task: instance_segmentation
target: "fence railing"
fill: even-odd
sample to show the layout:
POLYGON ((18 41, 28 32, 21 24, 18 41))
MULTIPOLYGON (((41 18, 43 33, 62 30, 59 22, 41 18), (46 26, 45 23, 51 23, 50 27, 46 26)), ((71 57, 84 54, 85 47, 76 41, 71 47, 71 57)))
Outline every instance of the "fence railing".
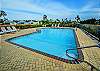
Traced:
POLYGON ((100 25, 78 24, 78 26, 80 29, 84 30, 86 33, 93 37, 95 36, 96 40, 99 40, 100 41, 100 25), (87 32, 88 32, 88 33, 87 32))

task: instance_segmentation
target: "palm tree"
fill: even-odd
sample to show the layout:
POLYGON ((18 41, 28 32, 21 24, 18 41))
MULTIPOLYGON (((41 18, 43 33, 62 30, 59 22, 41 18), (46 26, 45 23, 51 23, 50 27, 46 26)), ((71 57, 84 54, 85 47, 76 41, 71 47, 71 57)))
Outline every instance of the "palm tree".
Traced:
POLYGON ((60 22, 59 18, 58 20, 57 18, 56 21, 60 22))
POLYGON ((47 21, 47 15, 43 15, 43 20, 46 21, 47 21))
POLYGON ((76 18, 75 16, 75 18, 78 24, 79 21, 80 23, 80 18, 78 14, 76 18))
POLYGON ((5 16, 7 16, 6 12, 2 10, 0 12, 0 17, 2 17, 3 16, 5 20, 5 16))
POLYGON ((68 21, 66 17, 64 21, 65 21, 66 24, 68 21))
POLYGON ((3 20, 2 18, 3 21, 2 22, 4 22, 4 20, 6 20, 5 16, 7 16, 6 12, 2 10, 0 12, 0 17, 3 17, 5 19, 3 20))
POLYGON ((49 22, 53 22, 52 18, 51 20, 50 18, 49 22))
POLYGON ((75 16, 76 22, 76 32, 77 30, 78 25, 79 27, 80 18, 78 14, 76 18, 75 16))

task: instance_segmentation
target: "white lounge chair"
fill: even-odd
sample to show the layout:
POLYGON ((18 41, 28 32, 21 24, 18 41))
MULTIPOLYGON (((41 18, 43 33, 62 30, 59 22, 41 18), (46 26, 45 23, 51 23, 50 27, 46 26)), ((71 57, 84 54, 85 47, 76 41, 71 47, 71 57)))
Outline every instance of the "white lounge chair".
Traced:
POLYGON ((0 35, 3 34, 5 33, 1 30, 1 29, 0 27, 0 35))
POLYGON ((57 25, 56 23, 54 27, 57 27, 57 25))
POLYGON ((2 27, 1 26, 1 30, 5 33, 9 33, 11 31, 7 29, 8 28, 2 27))
POLYGON ((53 23, 52 26, 53 27, 54 27, 53 23))
POLYGON ((11 32, 15 32, 17 30, 13 30, 11 27, 7 27, 7 29, 11 32))
POLYGON ((0 31, 0 35, 3 34, 5 33, 0 31))
POLYGON ((17 29, 13 26, 11 26, 11 27, 13 31, 17 31, 17 29))
POLYGON ((60 25, 59 23, 58 26, 56 27, 61 27, 59 25, 60 25))
POLYGON ((0 34, 9 33, 16 32, 17 30, 14 26, 10 26, 8 27, 0 27, 0 34))

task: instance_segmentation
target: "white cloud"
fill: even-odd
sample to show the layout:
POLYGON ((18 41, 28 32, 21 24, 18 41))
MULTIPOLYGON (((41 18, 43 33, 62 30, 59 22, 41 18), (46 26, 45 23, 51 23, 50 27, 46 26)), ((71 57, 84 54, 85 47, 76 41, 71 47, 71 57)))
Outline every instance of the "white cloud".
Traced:
POLYGON ((89 1, 85 4, 87 5, 84 5, 81 9, 80 7, 79 14, 83 17, 87 17, 85 18, 90 17, 97 17, 100 18, 97 16, 100 16, 100 6, 99 8, 95 6, 98 5, 99 1, 100 0, 94 0, 96 1, 92 0, 90 1, 89 1))
MULTIPOLYGON (((64 17, 69 16, 76 10, 72 10, 66 7, 62 4, 58 2, 48 2, 50 3, 43 5, 45 6, 38 5, 41 3, 31 3, 26 1, 20 0, 14 0, 16 1, 10 0, 4 0, 3 3, 5 4, 3 8, 6 10, 9 9, 16 10, 20 10, 34 12, 45 14, 49 15, 47 16, 58 17, 62 17, 60 16, 64 17)), ((17 12, 17 13, 23 13, 22 14, 19 15, 21 16, 23 15, 23 14, 24 13, 22 12, 17 12)), ((16 16, 16 12, 15 14, 16 16)))
POLYGON ((88 11, 93 12, 100 15, 100 8, 93 8, 96 3, 94 3, 90 1, 84 6, 82 8, 73 10, 59 2, 51 0, 46 1, 48 0, 3 0, 3 6, 4 10, 9 11, 8 15, 9 14, 10 14, 9 17, 11 16, 12 17, 14 16, 18 18, 27 18, 28 15, 30 18, 41 18, 40 16, 44 15, 45 14, 49 16, 51 18, 62 18, 74 16, 78 14, 83 14, 83 13, 88 11), (37 13, 36 15, 34 14, 37 13), (11 10, 13 11, 10 11, 11 10), (11 14, 12 13, 14 14, 11 14), (38 14, 39 13, 41 14, 38 14))
POLYGON ((64 16, 68 16, 75 12, 75 10, 70 9, 62 4, 63 3, 56 2, 52 2, 46 5, 46 9, 48 12, 49 14, 49 12, 53 14, 52 15, 64 16))
POLYGON ((24 12, 21 13, 19 12, 7 11, 7 15, 8 13, 7 18, 12 19, 37 19, 35 20, 39 19, 43 19, 41 17, 42 15, 33 14, 29 14, 24 12))

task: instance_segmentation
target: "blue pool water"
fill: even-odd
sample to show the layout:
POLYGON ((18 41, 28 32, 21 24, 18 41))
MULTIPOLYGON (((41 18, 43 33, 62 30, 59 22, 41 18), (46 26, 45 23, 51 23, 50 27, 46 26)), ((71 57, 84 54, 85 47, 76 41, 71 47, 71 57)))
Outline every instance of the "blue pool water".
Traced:
MULTIPOLYGON (((67 56, 66 55, 66 50, 69 49, 74 49, 72 48, 76 49, 77 48, 75 36, 74 31, 73 29, 63 29, 47 28, 45 29, 41 29, 41 32, 35 33, 34 33, 27 35, 11 39, 10 42, 12 42, 26 47, 34 49, 39 51, 44 52, 48 54, 60 57, 66 59, 72 60, 73 59, 67 56)), ((69 51, 68 54, 75 58, 78 58, 78 54, 77 50, 71 50, 73 51, 69 51)))

